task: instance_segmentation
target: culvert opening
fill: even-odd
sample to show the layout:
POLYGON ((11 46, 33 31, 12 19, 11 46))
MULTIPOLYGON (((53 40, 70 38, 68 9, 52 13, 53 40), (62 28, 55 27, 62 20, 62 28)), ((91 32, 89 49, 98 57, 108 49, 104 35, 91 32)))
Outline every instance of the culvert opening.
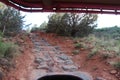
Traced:
POLYGON ((76 76, 70 75, 46 75, 48 76, 44 76, 38 79, 39 80, 84 80, 81 78, 76 76))

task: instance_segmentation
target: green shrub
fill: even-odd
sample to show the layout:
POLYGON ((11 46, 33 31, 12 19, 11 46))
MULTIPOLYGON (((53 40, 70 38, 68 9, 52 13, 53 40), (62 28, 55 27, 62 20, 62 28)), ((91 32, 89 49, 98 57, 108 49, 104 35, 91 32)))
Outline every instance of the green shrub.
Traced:
POLYGON ((92 50, 88 55, 88 57, 89 59, 96 55, 98 53, 98 49, 97 48, 93 48, 92 50))
POLYGON ((57 13, 53 14, 49 16, 49 20, 47 26, 46 28, 45 26, 46 32, 48 32, 55 33, 59 35, 66 36, 77 37, 81 37, 88 36, 93 30, 96 26, 96 23, 95 23, 97 19, 98 16, 95 14, 85 14, 69 13, 57 13), (72 24, 69 24, 70 23, 72 24))
POLYGON ((75 48, 82 48, 83 47, 81 43, 76 43, 75 46, 75 48))
POLYGON ((0 42, 0 57, 13 58, 16 54, 18 50, 16 49, 18 49, 17 45, 13 44, 15 43, 10 43, 0 42))
POLYGON ((3 34, 0 30, 0 36, 3 36, 3 34))
POLYGON ((101 55, 102 59, 107 59, 111 56, 108 54, 103 54, 101 55))
POLYGON ((120 61, 116 62, 112 65, 115 67, 115 68, 120 70, 120 61))
POLYGON ((0 42, 2 40, 3 34, 0 30, 0 42))

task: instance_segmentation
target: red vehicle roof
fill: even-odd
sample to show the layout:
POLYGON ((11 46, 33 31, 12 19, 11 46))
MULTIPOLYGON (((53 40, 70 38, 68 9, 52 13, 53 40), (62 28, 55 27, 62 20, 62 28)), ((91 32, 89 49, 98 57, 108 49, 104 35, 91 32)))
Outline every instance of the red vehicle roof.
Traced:
POLYGON ((0 0, 2 2, 17 9, 28 12, 75 12, 90 13, 100 13, 115 14, 120 14, 120 0, 0 0))

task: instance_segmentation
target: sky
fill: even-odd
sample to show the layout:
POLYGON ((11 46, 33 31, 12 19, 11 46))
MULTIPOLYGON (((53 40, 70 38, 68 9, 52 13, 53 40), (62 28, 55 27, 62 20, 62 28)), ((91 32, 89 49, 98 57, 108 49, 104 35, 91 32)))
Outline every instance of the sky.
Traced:
POLYGON ((116 26, 120 26, 120 15, 111 14, 113 15, 107 14, 100 14, 99 13, 97 22, 98 24, 98 28, 111 27, 116 26))
MULTIPOLYGON (((110 27, 117 26, 115 25, 120 26, 120 15, 110 14, 98 14, 98 18, 97 22, 98 26, 97 28, 98 28, 110 27)), ((24 20, 26 21, 25 24, 28 24, 32 23, 31 27, 35 25, 36 24, 37 26, 41 26, 39 25, 42 24, 45 20, 47 23, 48 19, 48 15, 51 13, 44 13, 46 12, 42 13, 32 13, 22 12, 22 15, 26 15, 25 19, 24 20)))
POLYGON ((25 12, 21 12, 23 16, 24 14, 26 16, 24 20, 25 22, 25 24, 29 24, 32 23, 31 27, 33 27, 35 25, 40 26, 44 21, 48 22, 48 15, 50 15, 50 13, 31 13, 25 12))

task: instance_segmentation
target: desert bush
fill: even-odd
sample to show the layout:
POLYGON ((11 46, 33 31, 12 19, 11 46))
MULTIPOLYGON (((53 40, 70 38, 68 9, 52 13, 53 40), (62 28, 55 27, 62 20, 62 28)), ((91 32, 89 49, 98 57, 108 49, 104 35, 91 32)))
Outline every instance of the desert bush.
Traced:
POLYGON ((80 43, 76 43, 75 46, 75 48, 83 48, 82 44, 80 43))
POLYGON ((104 37, 99 38, 93 35, 89 35, 89 36, 84 38, 84 42, 81 43, 85 44, 86 42, 86 47, 88 45, 88 47, 91 46, 94 48, 95 47, 99 48, 99 51, 109 52, 109 54, 111 54, 115 56, 116 56, 120 55, 120 40, 111 39, 107 38, 109 39, 105 39, 104 37), (87 43, 88 43, 89 44, 87 44, 87 43))
POLYGON ((5 42, 0 42, 0 57, 10 58, 14 58, 12 57, 16 56, 16 54, 18 51, 18 46, 13 43, 7 42, 9 43, 5 42))
POLYGON ((95 29, 94 32, 95 36, 100 38, 103 37, 107 39, 109 38, 112 39, 119 39, 120 41, 120 28, 118 26, 114 26, 114 27, 107 28, 95 29))
POLYGON ((16 34, 22 30, 22 29, 24 25, 25 27, 24 22, 23 20, 25 16, 22 16, 20 12, 17 10, 11 7, 9 7, 5 10, 4 10, 3 14, 4 13, 3 15, 0 11, 0 29, 3 33, 4 34, 7 36, 8 36, 12 35, 10 34, 11 32, 16 34))
POLYGON ((97 48, 93 48, 89 54, 88 55, 88 59, 92 58, 94 56, 98 53, 98 49, 97 48))
POLYGON ((0 42, 2 39, 3 35, 1 31, 0 32, 0 42))
POLYGON ((112 65, 115 67, 115 68, 120 70, 120 61, 116 62, 112 65))
POLYGON ((49 16, 49 20, 46 28, 46 32, 49 32, 58 34, 64 36, 80 37, 88 36, 91 32, 92 34, 93 29, 96 27, 97 15, 95 14, 87 14, 81 13, 83 14, 73 13, 56 13, 54 14, 53 14, 49 16))
POLYGON ((3 34, 0 30, 0 37, 4 35, 3 34))
POLYGON ((103 60, 107 59, 111 56, 108 54, 102 54, 101 56, 103 60))
POLYGON ((33 27, 31 30, 31 32, 34 32, 39 31, 39 28, 37 27, 33 27))

